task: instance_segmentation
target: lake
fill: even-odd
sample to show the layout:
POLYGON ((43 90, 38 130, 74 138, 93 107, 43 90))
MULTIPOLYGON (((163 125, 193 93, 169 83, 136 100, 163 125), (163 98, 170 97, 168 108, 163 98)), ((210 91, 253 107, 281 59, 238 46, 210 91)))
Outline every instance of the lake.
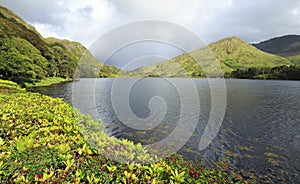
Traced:
MULTIPOLYGON (((209 86, 207 79, 192 79, 199 97, 200 111, 194 108, 193 103, 197 100, 192 97, 187 98, 189 103, 184 105, 187 110, 183 111, 192 117, 196 110, 199 114, 198 121, 193 134, 187 142, 178 152, 188 159, 197 160, 200 153, 207 164, 229 155, 233 169, 256 173, 262 181, 298 183, 300 179, 300 81, 273 81, 251 80, 226 79, 227 104, 224 118, 218 134, 210 145, 203 150, 199 151, 199 143, 210 114, 211 106, 211 88, 223 88, 223 86, 209 86)), ((115 79, 83 79, 76 82, 57 84, 45 87, 31 88, 30 91, 38 92, 49 96, 63 98, 67 102, 78 108, 84 113, 92 115, 96 119, 101 118, 104 124, 105 133, 118 138, 125 138, 145 144, 153 143, 169 135, 176 128, 181 112, 181 102, 180 95, 176 86, 172 85, 172 81, 183 85, 184 93, 189 94, 190 87, 185 85, 189 79, 168 79, 146 78, 144 79, 136 79, 136 83, 131 87, 128 96, 125 88, 129 79, 123 81, 122 85, 118 85, 116 98, 121 100, 127 96, 130 109, 140 119, 146 118, 151 114, 149 103, 153 97, 158 96, 163 99, 167 108, 163 118, 159 125, 149 130, 137 130, 132 127, 125 125, 115 113, 111 90, 115 79)), ((152 106, 159 109, 160 105, 152 106)))

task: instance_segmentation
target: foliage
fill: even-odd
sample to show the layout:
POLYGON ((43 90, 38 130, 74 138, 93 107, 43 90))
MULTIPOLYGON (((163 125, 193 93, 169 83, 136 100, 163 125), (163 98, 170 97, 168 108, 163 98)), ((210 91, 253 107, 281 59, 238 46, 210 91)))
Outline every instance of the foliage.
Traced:
POLYGON ((39 33, 31 26, 30 26, 19 17, 9 10, 1 6, 0 9, 0 25, 2 32, 1 34, 5 34, 10 37, 17 37, 27 41, 38 50, 40 51, 43 57, 47 58, 50 54, 49 50, 46 45, 39 33))
POLYGON ((122 71, 119 69, 113 66, 111 66, 103 65, 100 69, 99 76, 100 78, 115 77, 122 74, 122 71))
MULTIPOLYGON (((34 83, 42 79, 49 77, 60 77, 68 80, 73 78, 82 56, 83 55, 87 55, 88 60, 79 66, 90 70, 82 70, 82 73, 93 73, 94 69, 101 68, 103 64, 98 61, 86 48, 79 43, 71 41, 52 38, 43 38, 32 26, 28 24, 17 15, 11 11, 4 7, 0 6, 0 78, 5 79, 12 80, 20 84, 24 85, 24 83, 34 83)), ((115 72, 116 68, 104 65, 107 73, 102 73, 108 77, 115 76, 111 74, 115 72)), ((99 70, 96 70, 93 77, 98 77, 99 70)), ((91 77, 82 75, 81 75, 81 77, 91 77)))
MULTIPOLYGON (((108 137, 101 128, 101 123, 94 121, 89 117, 82 114, 60 99, 56 99, 38 94, 21 92, 17 93, 0 93, 0 182, 9 183, 31 183, 35 182, 44 183, 161 183, 247 183, 247 181, 238 179, 234 173, 229 170, 230 166, 225 160, 221 160, 209 167, 200 162, 189 162, 182 159, 182 157, 175 155, 167 159, 158 161, 149 165, 134 163, 130 161, 130 155, 144 159, 149 159, 147 151, 139 144, 134 144, 130 141, 126 140, 119 140, 113 137, 108 137), (127 164, 121 164, 105 157, 105 153, 120 157, 125 154, 124 159, 128 159, 127 164), (85 138, 88 136, 94 137, 97 133, 97 141, 87 143, 85 138), (105 147, 106 149, 101 151, 101 145, 105 147), (95 149, 95 145, 97 145, 99 149, 95 149)), ((17 84, 0 80, 0 84, 7 84, 13 86, 17 84)))
POLYGON ((45 39, 52 53, 51 61, 54 63, 54 71, 53 75, 58 77, 62 77, 67 79, 72 78, 73 78, 77 66, 83 53, 88 51, 87 50, 87 49, 79 43, 71 41, 66 40, 62 40, 54 38, 49 38, 45 39))
POLYGON ((257 79, 279 79, 284 80, 282 79, 289 80, 300 80, 300 66, 298 65, 294 65, 290 66, 282 66, 271 68, 250 68, 242 70, 238 69, 238 70, 231 73, 231 77, 238 78, 257 79))
POLYGON ((38 81, 36 81, 32 83, 25 83, 25 86, 26 88, 31 87, 42 86, 46 86, 57 83, 66 82, 67 80, 63 78, 59 77, 47 77, 49 78, 44 78, 38 81))
POLYGON ((25 90, 21 88, 15 83, 11 81, 3 80, 0 79, 0 91, 1 93, 6 92, 24 92, 25 90))
POLYGON ((8 37, 0 40, 1 49, 0 54, 0 69, 1 77, 20 82, 20 83, 25 82, 29 82, 35 79, 40 79, 46 77, 47 73, 44 71, 47 70, 47 60, 41 56, 38 50, 33 47, 25 40, 17 38, 8 38, 8 37))

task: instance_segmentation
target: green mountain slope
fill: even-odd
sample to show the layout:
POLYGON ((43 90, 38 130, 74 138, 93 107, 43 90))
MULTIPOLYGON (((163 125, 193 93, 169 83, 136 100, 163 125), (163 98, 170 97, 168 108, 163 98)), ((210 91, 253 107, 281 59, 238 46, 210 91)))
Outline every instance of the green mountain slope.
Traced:
POLYGON ((67 40, 63 40, 51 37, 45 39, 51 49, 52 53, 52 58, 56 64, 60 66, 62 71, 66 77, 70 72, 72 76, 77 72, 76 74, 83 78, 87 78, 87 77, 91 78, 98 77, 113 77, 122 71, 116 67, 112 66, 105 65, 97 60, 91 53, 90 51, 81 44, 77 42, 67 40))
POLYGON ((7 8, 0 5, 0 12, 1 16, 3 16, 13 21, 15 21, 20 24, 26 27, 27 29, 32 31, 38 33, 34 27, 29 24, 28 24, 21 18, 15 13, 7 8))
MULTIPOLYGON (((224 73, 230 73, 238 69, 243 69, 253 67, 272 67, 284 65, 289 65, 292 63, 290 61, 282 57, 263 52, 236 37, 230 37, 213 43, 208 46, 219 63, 224 73)), ((204 76, 203 72, 199 65, 193 58, 197 58, 197 60, 201 60, 202 66, 207 66, 209 73, 214 74, 214 68, 212 65, 212 57, 208 53, 207 47, 192 52, 183 54, 172 59, 164 62, 151 65, 147 67, 142 68, 137 72, 144 73, 147 75, 160 76, 170 77, 177 76, 190 76, 195 77, 200 76, 204 76)))
POLYGON ((80 77, 98 77, 100 72, 102 77, 109 77, 120 71, 120 70, 115 67, 103 65, 83 46, 79 43, 66 40, 61 40, 54 38, 44 38, 36 31, 34 27, 28 24, 21 18, 13 12, 4 7, 0 6, 0 78, 12 80, 21 83, 36 81, 46 77, 61 77, 69 79, 74 77, 76 71, 80 71, 80 77), (85 62, 79 62, 82 57, 84 54, 85 62))
POLYGON ((259 43, 257 44, 253 44, 255 47, 265 52, 285 57, 289 59, 292 63, 296 64, 300 64, 300 36, 298 35, 285 35, 285 36, 273 38, 259 43))
POLYGON ((40 51, 26 40, 18 37, 10 37, 4 34, 0 28, 0 49, 1 47, 0 54, 0 74, 1 78, 7 78, 11 80, 18 81, 28 81, 28 79, 40 79, 49 75, 50 72, 48 70, 49 63, 47 59, 41 55, 40 51))
POLYGON ((51 54, 48 47, 46 43, 40 35, 35 29, 14 13, 6 8, 0 6, 0 22, 1 36, 6 36, 11 38, 13 37, 17 37, 26 40, 38 50, 40 51, 42 55, 46 58, 50 57, 51 54))
POLYGON ((227 38, 211 44, 209 46, 213 51, 217 59, 228 67, 228 70, 234 70, 243 68, 256 67, 272 67, 284 65, 288 65, 292 64, 289 61, 282 57, 277 56, 267 53, 261 51, 252 46, 247 43, 236 37, 230 37, 232 38, 227 38))

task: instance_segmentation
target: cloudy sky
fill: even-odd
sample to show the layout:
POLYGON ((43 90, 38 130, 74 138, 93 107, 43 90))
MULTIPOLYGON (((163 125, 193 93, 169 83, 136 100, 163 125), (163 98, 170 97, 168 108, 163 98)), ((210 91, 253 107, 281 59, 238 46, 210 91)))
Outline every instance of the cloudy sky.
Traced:
POLYGON ((207 43, 231 36, 237 36, 248 42, 256 42, 278 36, 289 34, 300 34, 300 0, 256 0, 252 1, 240 0, 142 0, 57 0, 53 1, 45 0, 0 0, 1 4, 13 10, 29 23, 35 26, 38 31, 45 37, 51 36, 70 39, 80 42, 89 47, 96 39, 112 29, 124 24, 139 20, 152 19, 172 22, 183 26, 192 31, 203 39, 207 43))
POLYGON ((28 22, 33 25, 46 37, 53 36, 75 40, 83 43, 87 46, 104 33, 115 27, 129 22, 146 19, 154 19, 170 21, 184 26, 196 33, 208 42, 215 41, 222 38, 234 35, 238 36, 249 42, 253 42, 272 37, 287 34, 300 34, 300 0, 256 0, 252 1, 238 0, 155 0, 83 0, 57 0, 53 1, 45 0, 0 0, 1 4, 13 10, 28 22))

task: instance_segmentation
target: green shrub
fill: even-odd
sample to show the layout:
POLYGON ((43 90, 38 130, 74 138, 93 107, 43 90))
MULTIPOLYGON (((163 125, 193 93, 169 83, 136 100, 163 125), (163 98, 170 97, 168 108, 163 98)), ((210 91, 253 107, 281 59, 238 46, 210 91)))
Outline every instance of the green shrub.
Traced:
POLYGON ((23 92, 26 90, 21 88, 20 87, 19 85, 14 82, 6 80, 1 80, 0 78, 0 92, 23 92))
MULTIPOLYGON (((162 160, 158 160, 150 164, 138 164, 138 162, 133 163, 132 160, 143 161, 153 158, 140 144, 134 144, 130 141, 126 140, 119 140, 113 137, 108 137, 101 128, 101 123, 94 121, 89 117, 82 114, 61 99, 56 99, 43 95, 32 93, 0 93, 0 182, 9 183, 31 183, 35 181, 39 182, 54 183, 169 183, 232 183, 236 182, 245 183, 247 182, 236 178, 235 174, 231 173, 229 169, 230 165, 225 160, 221 160, 209 167, 200 162, 191 162, 183 160, 181 156, 175 155, 169 158, 162 160), (114 158, 122 159, 128 164, 121 164, 115 161, 114 158), (88 143, 85 138, 90 138, 88 143), (105 157, 110 154, 112 157, 105 157)), ((14 83, 0 81, 1 83, 16 87, 14 83)))
POLYGON ((47 86, 55 83, 66 82, 67 80, 63 78, 59 77, 47 77, 49 78, 45 78, 40 80, 34 81, 31 83, 25 83, 26 88, 30 87, 43 86, 47 86))

